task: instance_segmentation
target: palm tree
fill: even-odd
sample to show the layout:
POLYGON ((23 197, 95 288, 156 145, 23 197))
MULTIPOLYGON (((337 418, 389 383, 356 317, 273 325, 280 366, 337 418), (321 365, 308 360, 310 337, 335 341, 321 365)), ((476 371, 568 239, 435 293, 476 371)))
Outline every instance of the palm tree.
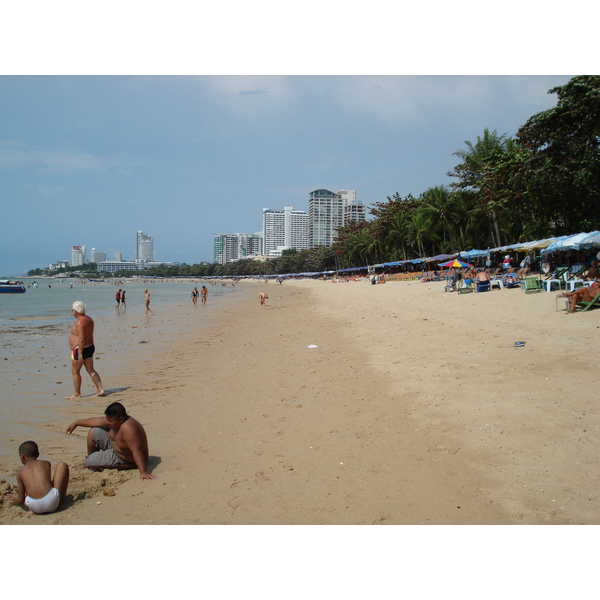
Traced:
POLYGON ((446 243, 446 235, 448 235, 450 243, 450 247, 454 250, 459 250, 455 247, 454 238, 454 234, 458 218, 458 212, 452 196, 448 188, 444 185, 430 188, 423 193, 421 206, 424 215, 430 218, 433 222, 437 221, 441 225, 442 231, 442 241, 446 243))
POLYGON ((494 161, 501 155, 514 150, 513 140, 507 138, 506 134, 498 135, 497 130, 491 131, 485 127, 483 137, 478 136, 475 144, 465 140, 466 150, 458 150, 453 154, 462 159, 463 163, 455 167, 453 175, 460 178, 462 182, 452 185, 464 189, 475 188, 481 193, 483 203, 490 212, 496 237, 497 246, 501 245, 500 231, 496 211, 496 203, 499 199, 495 197, 494 191, 490 186, 490 175, 494 165, 494 161))
POLYGON ((419 257, 425 257, 424 241, 434 241, 440 237, 432 229, 431 218, 427 216, 423 210, 416 210, 412 215, 410 220, 411 234, 417 245, 419 257))
POLYGON ((401 250, 403 261, 407 258, 405 243, 410 229, 410 221, 407 211, 399 210, 388 224, 385 236, 386 250, 392 255, 391 258, 394 259, 398 258, 398 252, 401 250))

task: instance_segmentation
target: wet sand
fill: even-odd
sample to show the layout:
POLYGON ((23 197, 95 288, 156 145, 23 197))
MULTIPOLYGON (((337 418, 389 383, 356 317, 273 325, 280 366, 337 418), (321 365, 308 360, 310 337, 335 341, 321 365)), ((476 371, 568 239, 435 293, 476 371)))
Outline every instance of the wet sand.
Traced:
MULTIPOLYGON (((101 414, 108 402, 119 401, 147 428, 154 481, 140 481, 138 472, 73 472, 67 502, 57 513, 29 518, 20 507, 1 505, 0 522, 11 524, 597 524, 600 520, 597 394, 600 311, 569 315, 555 309, 555 294, 524 294, 519 288, 478 294, 443 293, 444 283, 396 282, 373 286, 363 281, 341 283, 303 281, 269 285, 245 282, 237 298, 196 308, 211 311, 212 319, 199 328, 190 325, 188 306, 161 316, 165 327, 146 332, 149 344, 126 360, 119 374, 101 374, 117 390, 104 400, 86 398, 74 415, 57 414, 39 445, 53 463, 64 459, 72 466, 83 460, 87 430, 78 429, 72 437, 63 435, 69 421, 101 414), (260 307, 257 294, 268 292, 267 306, 260 307)), ((114 331, 111 338, 116 345, 129 343, 124 332, 114 331)))

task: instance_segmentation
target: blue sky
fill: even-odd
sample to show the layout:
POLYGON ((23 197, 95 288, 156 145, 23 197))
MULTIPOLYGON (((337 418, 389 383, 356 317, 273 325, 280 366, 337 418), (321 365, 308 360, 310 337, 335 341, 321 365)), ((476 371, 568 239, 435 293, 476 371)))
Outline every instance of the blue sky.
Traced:
POLYGON ((485 127, 513 135, 529 117, 556 104, 556 96, 547 93, 550 88, 566 83, 571 76, 274 76, 4 76, 0 77, 0 190, 4 231, 1 239, 0 275, 16 275, 61 259, 70 260, 70 246, 82 244, 109 253, 122 250, 125 259, 135 258, 136 232, 140 229, 154 237, 155 259, 191 263, 213 260, 213 233, 259 232, 263 207, 308 209, 308 194, 316 188, 357 189, 357 198, 368 206, 396 193, 417 195, 429 187, 452 182, 446 174, 459 162, 453 153, 483 133, 485 127))

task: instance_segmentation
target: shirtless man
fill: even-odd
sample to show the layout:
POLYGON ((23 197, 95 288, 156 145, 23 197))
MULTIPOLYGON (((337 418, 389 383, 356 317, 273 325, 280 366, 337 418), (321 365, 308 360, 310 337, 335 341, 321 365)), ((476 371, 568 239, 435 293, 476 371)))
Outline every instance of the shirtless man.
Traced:
POLYGON ((268 296, 263 292, 262 292, 258 294, 258 295, 261 307, 266 305, 266 299, 268 299, 268 296))
POLYGON ((600 279, 596 279, 589 287, 584 286, 568 293, 563 293, 562 296, 569 298, 571 303, 570 308, 567 314, 574 313, 578 302, 591 302, 600 292, 600 279))
POLYGON ((29 515, 50 513, 55 511, 66 496, 69 474, 69 468, 65 462, 59 462, 56 466, 53 479, 51 473, 51 465, 49 461, 39 459, 39 450, 37 444, 32 441, 25 441, 19 447, 19 454, 20 460, 23 465, 17 473, 17 491, 6 498, 11 502, 29 507, 29 515))
POLYGON ((75 301, 72 306, 72 313, 76 320, 70 331, 69 340, 69 345, 71 349, 71 357, 72 375, 74 386, 74 392, 71 396, 67 396, 66 399, 80 398, 82 380, 80 371, 84 365, 86 369, 97 389, 96 396, 105 396, 100 377, 94 368, 93 357, 95 350, 93 335, 94 331, 94 323, 92 319, 85 314, 86 308, 85 304, 80 301, 75 301))
POLYGON ((208 291, 206 287, 206 286, 203 285, 201 289, 201 299, 202 305, 205 305, 207 300, 208 291))
POLYGON ((142 480, 149 479, 155 479, 156 475, 148 473, 146 464, 149 455, 147 437, 143 426, 135 419, 127 414, 124 406, 118 402, 114 402, 105 409, 104 416, 74 421, 67 428, 65 433, 70 434, 79 426, 90 428, 87 437, 87 449, 88 455, 84 463, 75 469, 79 470, 87 467, 93 470, 100 471, 107 467, 122 470, 138 468, 142 480))
POLYGON ((586 281, 587 280, 592 280, 597 278, 600 277, 600 273, 599 268, 598 266, 599 262, 598 260, 593 260, 592 259, 590 268, 587 272, 585 276, 586 281))

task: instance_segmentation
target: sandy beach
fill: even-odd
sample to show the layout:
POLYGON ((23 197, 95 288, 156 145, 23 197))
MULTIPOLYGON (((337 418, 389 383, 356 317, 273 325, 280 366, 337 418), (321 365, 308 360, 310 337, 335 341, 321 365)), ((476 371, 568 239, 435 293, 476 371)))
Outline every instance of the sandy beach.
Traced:
MULTIPOLYGON (((571 314, 556 310, 555 293, 527 294, 516 288, 477 294, 444 293, 444 283, 392 282, 375 286, 363 281, 336 283, 306 280, 277 283, 240 283, 240 294, 199 308, 211 316, 201 327, 191 322, 187 305, 152 317, 164 326, 144 330, 145 351, 134 353, 119 373, 101 373, 108 388, 119 388, 103 400, 87 396, 74 414, 57 414, 39 443, 45 457, 55 463, 63 459, 72 467, 84 460, 86 429, 66 437, 66 425, 78 418, 101 415, 108 402, 119 401, 147 428, 154 481, 140 481, 138 471, 71 472, 68 501, 54 514, 31 517, 19 506, 1 504, 1 524, 213 524, 349 524, 531 524, 599 524, 599 420, 594 389, 598 381, 599 311, 571 314), (261 308, 257 296, 261 290, 268 294, 267 306, 261 308)), ((130 328, 103 333, 116 345, 129 344, 130 328)), ((84 380, 84 393, 92 394, 89 382, 84 380)))

